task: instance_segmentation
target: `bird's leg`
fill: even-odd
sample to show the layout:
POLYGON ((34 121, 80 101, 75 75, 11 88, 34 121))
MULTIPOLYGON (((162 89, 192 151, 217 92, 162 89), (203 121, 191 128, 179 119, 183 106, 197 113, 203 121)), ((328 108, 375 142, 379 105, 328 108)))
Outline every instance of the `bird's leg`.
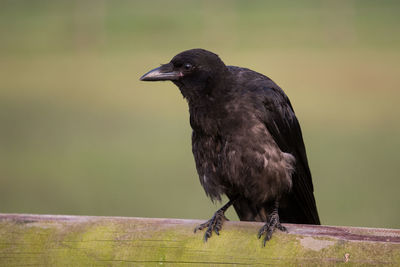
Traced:
POLYGON ((206 242, 212 235, 213 230, 218 236, 219 234, 220 229, 221 230, 223 222, 228 220, 224 214, 227 209, 233 204, 234 200, 231 200, 227 203, 223 206, 223 207, 216 211, 211 219, 204 223, 197 226, 194 230, 195 234, 197 230, 203 230, 204 228, 208 228, 207 229, 204 235, 204 242, 206 242))
POLYGON ((260 237, 265 234, 265 236, 263 242, 263 246, 265 246, 267 241, 270 240, 275 229, 278 229, 282 231, 287 232, 287 229, 280 223, 278 211, 279 206, 279 202, 280 201, 276 200, 271 207, 267 210, 268 218, 264 226, 260 229, 258 234, 258 238, 262 238, 260 237))

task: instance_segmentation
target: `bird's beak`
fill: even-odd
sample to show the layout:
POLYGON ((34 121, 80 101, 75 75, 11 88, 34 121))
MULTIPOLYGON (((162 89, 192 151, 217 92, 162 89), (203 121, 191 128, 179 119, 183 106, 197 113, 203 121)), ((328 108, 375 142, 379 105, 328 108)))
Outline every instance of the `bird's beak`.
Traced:
POLYGON ((173 67, 171 63, 160 66, 160 67, 151 70, 145 74, 139 79, 142 81, 160 81, 173 80, 177 80, 181 77, 183 76, 181 72, 173 69, 173 67))

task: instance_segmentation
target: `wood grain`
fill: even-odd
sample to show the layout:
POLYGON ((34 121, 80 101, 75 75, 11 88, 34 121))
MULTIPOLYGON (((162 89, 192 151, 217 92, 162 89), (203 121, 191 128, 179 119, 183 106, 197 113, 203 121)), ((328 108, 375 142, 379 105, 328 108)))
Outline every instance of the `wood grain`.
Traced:
POLYGON ((284 224, 290 233, 276 232, 265 248, 262 243, 256 236, 261 223, 249 222, 226 222, 219 236, 214 234, 207 243, 203 243, 203 232, 193 234, 194 227, 204 221, 194 220, 113 217, 14 214, 0 214, 0 266, 165 266, 181 266, 191 264, 195 266, 213 266, 292 265, 300 266, 319 265, 381 265, 385 264, 400 266, 400 230, 388 229, 284 224))

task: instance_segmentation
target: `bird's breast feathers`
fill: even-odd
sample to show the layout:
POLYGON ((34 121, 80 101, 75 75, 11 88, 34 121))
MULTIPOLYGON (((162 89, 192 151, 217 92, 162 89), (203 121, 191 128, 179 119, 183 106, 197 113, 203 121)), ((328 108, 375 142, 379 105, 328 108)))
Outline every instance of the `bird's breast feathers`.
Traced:
POLYGON ((282 152, 276 144, 266 128, 261 122, 251 122, 249 119, 247 128, 240 125, 235 129, 229 129, 230 135, 224 135, 214 136, 194 131, 193 134, 193 152, 200 180, 206 192, 213 198, 219 198, 220 194, 226 193, 230 189, 240 190, 248 198, 260 203, 264 202, 269 199, 273 199, 275 196, 290 190, 292 183, 291 178, 295 163, 295 159, 291 154, 282 152))

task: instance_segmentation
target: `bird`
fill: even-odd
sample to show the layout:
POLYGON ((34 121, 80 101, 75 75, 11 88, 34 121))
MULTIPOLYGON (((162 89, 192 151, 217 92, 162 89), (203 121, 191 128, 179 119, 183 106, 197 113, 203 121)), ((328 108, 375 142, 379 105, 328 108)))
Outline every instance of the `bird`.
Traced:
POLYGON ((287 233, 287 228, 281 223, 310 224, 320 224, 314 193, 314 189, 301 129, 290 100, 281 88, 267 76, 247 68, 226 65, 216 53, 200 48, 196 48, 181 52, 172 58, 169 62, 147 72, 139 79, 143 81, 172 81, 179 89, 188 104, 192 134, 192 150, 200 182, 207 196, 213 201, 220 201, 224 195, 230 200, 213 214, 212 218, 195 228, 194 232, 205 229, 204 238, 205 243, 214 232, 219 236, 223 223, 228 220, 224 213, 232 205, 241 221, 255 221, 264 223, 257 235, 259 239, 263 237, 263 247, 277 229, 287 233))

